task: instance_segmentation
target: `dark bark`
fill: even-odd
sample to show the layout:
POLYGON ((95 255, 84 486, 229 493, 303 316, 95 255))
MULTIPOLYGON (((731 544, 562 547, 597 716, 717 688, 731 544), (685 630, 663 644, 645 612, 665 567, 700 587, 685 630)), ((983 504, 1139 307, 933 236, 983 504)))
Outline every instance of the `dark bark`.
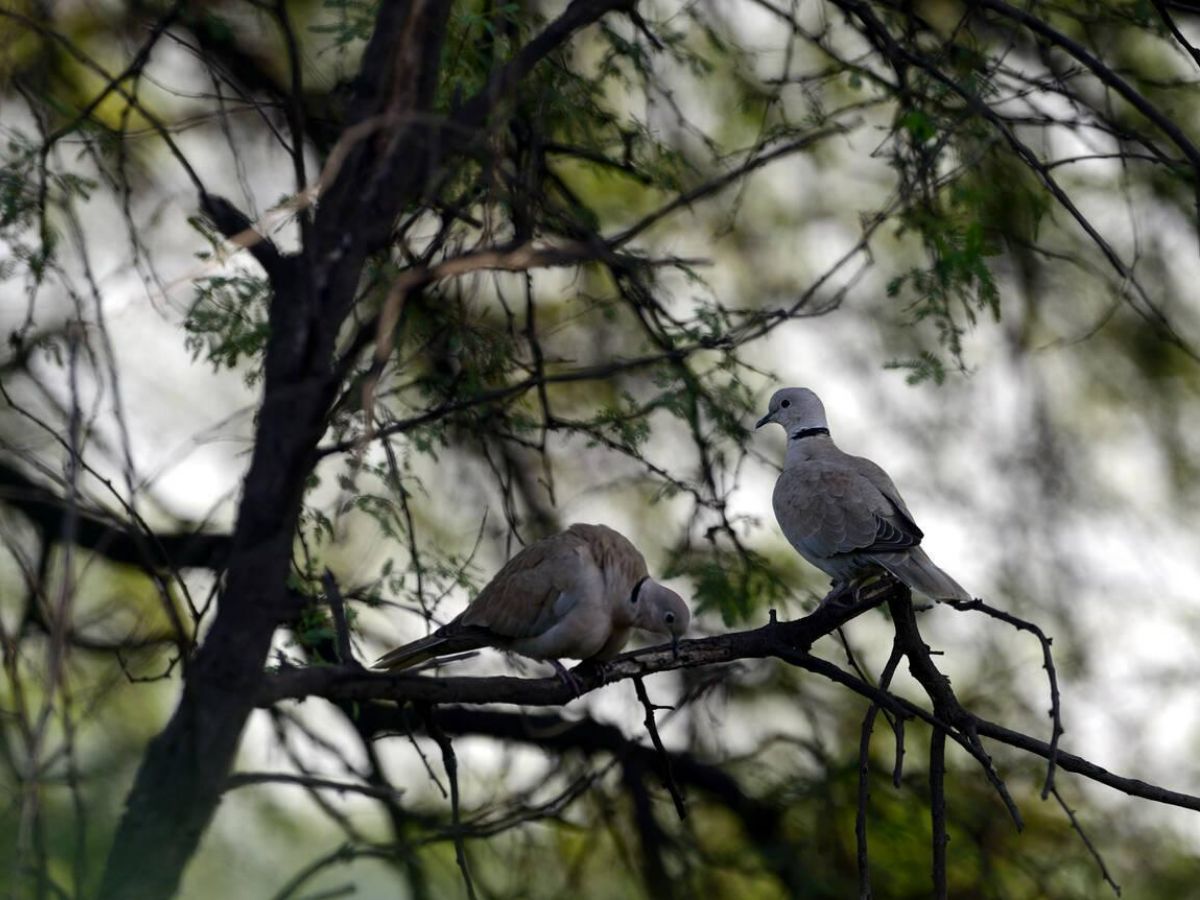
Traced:
MULTIPOLYGON (((347 109, 346 154, 331 185, 327 185, 301 255, 285 259, 266 241, 252 248, 271 281, 270 333, 265 358, 264 395, 229 557, 227 576, 211 631, 188 667, 181 700, 168 725, 148 746, 120 823, 101 885, 104 898, 158 898, 172 895, 219 802, 246 720, 262 692, 264 663, 275 628, 295 612, 285 579, 306 481, 317 459, 316 447, 338 388, 333 356, 338 331, 353 302, 367 257, 387 243, 395 217, 434 185, 447 152, 464 150, 474 139, 470 132, 487 125, 497 104, 537 62, 579 30, 614 9, 631 7, 631 0, 576 0, 514 59, 448 126, 434 117, 432 103, 450 4, 437 0, 382 3, 347 109)), ((223 199, 203 194, 201 204, 228 237, 243 229, 248 221, 223 199)))
MULTIPOLYGON (((366 252, 336 253, 338 224, 328 219, 344 211, 336 203, 317 218, 317 253, 306 252, 293 267, 272 266, 271 331, 266 352, 264 392, 251 464, 245 481, 226 579, 213 627, 188 669, 181 700, 167 727, 148 746, 115 838, 100 891, 105 898, 150 898, 171 896, 215 811, 263 674, 263 667, 275 627, 289 612, 286 578, 303 492, 333 392, 332 359, 337 326, 354 293, 366 252)), ((393 102, 397 114, 428 112, 449 5, 417 1, 382 5, 377 30, 365 57, 361 84, 387 86, 381 102, 393 102)), ((385 160, 359 159, 359 165, 397 168, 419 137, 409 134, 385 160)), ((374 213, 390 220, 412 194, 376 195, 374 213)), ((342 177, 357 178, 359 173, 348 165, 342 177)), ((408 183, 423 180, 409 173, 408 183)))

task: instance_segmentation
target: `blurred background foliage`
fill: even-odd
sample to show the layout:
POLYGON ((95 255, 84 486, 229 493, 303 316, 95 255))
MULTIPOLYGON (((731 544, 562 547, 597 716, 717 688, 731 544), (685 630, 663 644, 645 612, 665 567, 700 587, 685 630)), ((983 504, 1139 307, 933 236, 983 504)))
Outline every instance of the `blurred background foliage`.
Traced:
MULTIPOLYGON (((918 513, 933 557, 989 602, 1035 620, 1054 636, 1070 750, 1119 771, 1196 793, 1200 718, 1194 709, 1200 383, 1195 160, 1079 60, 1003 10, 956 3, 656 2, 606 18, 534 69, 485 145, 448 163, 370 265, 342 339, 346 375, 306 497, 291 587, 314 597, 311 614, 278 638, 272 665, 318 663, 332 633, 318 595, 328 566, 348 599, 362 660, 451 616, 518 546, 575 521, 605 521, 629 534, 699 610, 698 634, 802 614, 826 589, 777 534, 767 501, 781 447, 750 429, 775 385, 803 382, 824 396, 841 446, 885 463, 918 513), (531 271, 478 271, 422 286, 396 310, 388 297, 401 274, 484 248, 534 241, 596 253, 531 271)), ((179 658, 210 622, 218 578, 206 564, 148 570, 126 546, 131 531, 162 543, 229 534, 253 429, 272 292, 261 268, 229 246, 198 211, 198 189, 229 197, 285 250, 302 240, 310 187, 337 156, 345 107, 376 9, 370 1, 10 3, 0 9, 0 320, 5 332, 0 440, 2 630, 0 863, 15 896, 85 896, 92 890, 136 763, 174 703, 179 658)), ((690 818, 678 822, 651 759, 612 737, 642 738, 641 711, 623 684, 553 714, 463 715, 444 725, 459 751, 468 853, 482 897, 845 897, 857 894, 854 833, 862 702, 803 673, 757 661, 652 680, 654 699, 675 704, 663 736, 685 766, 690 818)), ((235 779, 184 885, 185 896, 461 896, 436 745, 427 737, 313 700, 255 714, 238 770, 323 778, 355 789, 235 779)), ((1058 806, 1037 799, 1043 771, 1027 757, 996 753, 1028 824, 1018 835, 974 764, 950 754, 951 896, 1090 898, 1107 891, 1096 863, 1058 806)), ((1200 20, 1181 3, 1032 3, 1019 7, 1084 48, 1191 140, 1198 140, 1197 58, 1177 36, 1200 35, 1200 20)), ((1126 897, 1200 897, 1196 822, 1062 777, 1064 794, 1126 897)), ((1039 649, 990 624, 937 608, 922 623, 971 709, 1039 735, 1049 731, 1039 649)), ((874 897, 928 897, 930 831, 923 735, 912 727, 901 785, 892 787, 893 737, 884 726, 872 738, 870 823, 874 897)), ((561 11, 561 3, 454 2, 436 106, 452 112, 561 11)), ((888 623, 874 614, 819 652, 876 673, 888 655, 888 623)), ((495 654, 457 665, 455 671, 536 670, 495 654)))

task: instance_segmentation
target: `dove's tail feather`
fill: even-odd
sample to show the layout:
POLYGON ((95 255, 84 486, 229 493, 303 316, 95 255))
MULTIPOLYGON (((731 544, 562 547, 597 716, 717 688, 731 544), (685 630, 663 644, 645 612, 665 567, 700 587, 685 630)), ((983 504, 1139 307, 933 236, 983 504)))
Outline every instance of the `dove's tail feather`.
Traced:
POLYGON ((394 649, 388 652, 374 663, 371 668, 396 671, 410 668, 432 659, 475 649, 488 645, 487 641, 481 640, 479 635, 472 633, 445 633, 440 630, 426 637, 394 649))
POLYGON ((933 600, 954 601, 968 601, 972 599, 970 594, 952 578, 935 564, 921 548, 915 547, 905 553, 887 554, 880 554, 875 557, 878 563, 884 567, 912 589, 933 600))

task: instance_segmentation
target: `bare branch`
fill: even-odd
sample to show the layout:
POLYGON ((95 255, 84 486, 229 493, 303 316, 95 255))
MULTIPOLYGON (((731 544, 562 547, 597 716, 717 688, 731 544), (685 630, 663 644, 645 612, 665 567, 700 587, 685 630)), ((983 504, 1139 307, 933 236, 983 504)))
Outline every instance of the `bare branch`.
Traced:
POLYGON ((1021 8, 1015 7, 1001 0, 979 0, 978 6, 989 9, 1021 24, 1039 37, 1064 50, 1084 65, 1102 82, 1115 91, 1171 139, 1188 160, 1196 173, 1200 175, 1200 151, 1174 122, 1159 110, 1110 67, 1102 62, 1079 43, 1051 26, 1046 21, 1021 8))
POLYGON ((431 705, 423 705, 422 712, 428 732, 438 745, 441 751, 450 791, 451 815, 456 861, 462 876, 469 900, 475 900, 476 895, 466 856, 461 819, 457 759, 452 742, 437 723, 435 711, 431 705))
MULTIPOLYGON (((916 705, 870 684, 807 652, 813 642, 883 601, 879 596, 862 605, 837 609, 830 603, 805 618, 702 639, 680 641, 678 656, 667 646, 626 653, 604 664, 581 664, 571 671, 582 687, 579 697, 604 685, 637 676, 746 659, 776 657, 845 685, 895 715, 917 718, 943 730, 979 759, 978 734, 1047 759, 1056 752, 1059 767, 1134 796, 1173 806, 1200 811, 1200 798, 1115 774, 1067 751, 1053 750, 1048 743, 958 709, 956 728, 916 705)), ((434 677, 362 672, 342 667, 316 667, 281 671, 266 678, 255 704, 266 708, 282 700, 318 696, 333 700, 490 704, 494 703, 533 706, 564 705, 577 698, 574 690, 558 678, 470 677, 434 677)))
MULTIPOLYGON (((866 713, 860 731, 858 789, 855 832, 856 838, 856 858, 859 880, 859 900, 870 900, 872 895, 870 876, 867 825, 870 785, 870 742, 875 720, 880 710, 879 704, 871 703, 866 713)), ((890 656, 881 673, 878 686, 880 690, 887 691, 896 670, 904 655, 900 647, 894 643, 890 656)), ((899 788, 899 769, 902 756, 902 720, 896 717, 897 753, 895 784, 899 788)))
POLYGON ((1062 797, 1057 787, 1052 787, 1051 792, 1068 818, 1072 827, 1076 832, 1095 861, 1100 870, 1102 878, 1111 888, 1117 897, 1121 897, 1121 888, 1112 877, 1101 855, 1083 829, 1076 816, 1074 811, 1070 808, 1062 797))
POLYGON ((622 246, 677 210, 719 192, 729 185, 742 179, 750 173, 774 161, 805 149, 828 137, 848 132, 854 126, 838 124, 816 130, 754 156, 728 172, 674 198, 613 237, 608 242, 611 247, 616 248, 622 246))
POLYGON ((663 762, 664 781, 672 798, 678 816, 681 821, 687 819, 687 810, 684 798, 674 777, 671 767, 671 762, 659 735, 654 713, 656 707, 652 704, 641 676, 634 676, 633 681, 638 698, 645 712, 644 722, 653 744, 663 762))
POLYGON ((325 588, 327 601, 330 605, 335 631, 335 646, 337 654, 337 662, 344 665, 354 665, 356 661, 353 655, 350 632, 345 603, 333 573, 327 567, 322 578, 322 582, 325 588))
POLYGON ((226 783, 226 791, 244 787, 268 784, 285 784, 325 790, 331 790, 341 793, 354 793, 373 798, 394 801, 403 795, 403 791, 371 785, 337 781, 315 776, 267 772, 239 772, 230 776, 226 783))
POLYGON ((201 208, 221 233, 235 246, 246 249, 262 267, 273 284, 282 288, 287 284, 286 280, 294 263, 280 254, 274 243, 256 228, 253 222, 225 198, 203 191, 200 196, 201 208))
MULTIPOLYGON (((96 509, 76 502, 72 539, 79 546, 93 551, 115 562, 168 570, 191 567, 220 569, 226 564, 231 544, 229 535, 192 532, 185 528, 176 532, 158 531, 149 536, 139 528, 122 522, 96 509)), ((27 516, 43 538, 53 541, 62 534, 70 507, 65 499, 30 478, 15 467, 0 462, 0 501, 27 516)))
POLYGON ((960 704, 951 687, 949 679, 937 669, 932 659, 930 648, 924 643, 917 626, 915 612, 911 603, 894 596, 889 599, 889 606, 896 628, 896 638, 909 660, 910 671, 929 696, 936 716, 954 728, 960 737, 959 741, 981 765, 987 777, 1003 801, 1018 830, 1023 828, 1022 816, 1006 785, 995 768, 989 755, 978 738, 973 718, 960 704))
POLYGON ((977 598, 968 602, 957 601, 949 604, 954 608, 962 611, 977 610, 1006 623, 1019 630, 1023 630, 1035 635, 1041 646, 1043 654, 1043 667, 1047 672, 1051 703, 1049 714, 1052 721, 1051 749, 1045 782, 1042 792, 1042 800, 1046 799, 1054 788, 1054 775, 1056 763, 1056 753, 1060 737, 1064 732, 1061 719, 1060 696, 1056 672, 1051 651, 1052 641, 1039 626, 993 607, 977 598))
POLYGON ((935 900, 946 900, 948 893, 946 848, 949 841, 946 828, 945 763, 945 743, 946 733, 935 727, 931 733, 929 772, 932 837, 932 869, 934 893, 935 900))

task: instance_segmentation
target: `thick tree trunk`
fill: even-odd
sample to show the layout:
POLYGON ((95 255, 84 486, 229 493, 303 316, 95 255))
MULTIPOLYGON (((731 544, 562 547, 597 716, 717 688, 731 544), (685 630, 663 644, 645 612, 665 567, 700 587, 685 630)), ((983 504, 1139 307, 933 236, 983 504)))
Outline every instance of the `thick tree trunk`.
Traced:
MULTIPOLYGON (((147 748, 111 851, 101 887, 103 898, 165 898, 176 892, 185 868, 215 812, 247 718, 263 683, 263 667, 275 627, 291 613, 285 581, 304 488, 335 389, 333 366, 336 336, 355 297, 366 258, 388 242, 396 215, 435 187, 446 154, 463 150, 530 70, 578 31, 612 11, 633 9, 637 0, 577 0, 493 74, 487 86, 456 110, 447 128, 435 123, 432 107, 451 2, 447 0, 396 0, 381 3, 373 35, 364 53, 343 129, 344 152, 334 183, 323 190, 318 211, 300 256, 282 260, 266 245, 253 250, 272 281, 271 332, 265 362, 264 398, 232 545, 226 582, 212 629, 186 671, 183 695, 171 721, 147 748)), ((203 198, 210 215, 230 208, 216 197, 203 198)), ((245 224, 217 223, 230 236, 245 224)))
POLYGON ((329 341, 323 341, 325 353, 306 357, 292 350, 305 323, 296 313, 309 305, 298 279, 288 278, 293 284, 276 283, 264 394, 252 460, 245 482, 226 580, 212 628, 185 671, 183 696, 169 724, 147 749, 113 845, 101 890, 103 898, 166 897, 175 892, 182 874, 216 808, 239 741, 277 624, 291 613, 286 585, 294 531, 317 442, 323 432, 330 371, 329 341))
POLYGON ((183 695, 169 723, 147 748, 112 847, 100 891, 104 899, 171 897, 216 810, 260 683, 274 630, 291 613, 285 582, 306 480, 311 471, 333 389, 332 368, 337 331, 356 290, 364 260, 404 204, 417 197, 432 168, 427 123, 413 124, 431 103, 450 4, 435 0, 382 4, 374 36, 365 53, 348 127, 371 119, 381 125, 355 145, 336 182, 328 190, 304 254, 271 267, 273 294, 263 396, 251 465, 244 484, 227 576, 212 628, 186 670, 183 695))

